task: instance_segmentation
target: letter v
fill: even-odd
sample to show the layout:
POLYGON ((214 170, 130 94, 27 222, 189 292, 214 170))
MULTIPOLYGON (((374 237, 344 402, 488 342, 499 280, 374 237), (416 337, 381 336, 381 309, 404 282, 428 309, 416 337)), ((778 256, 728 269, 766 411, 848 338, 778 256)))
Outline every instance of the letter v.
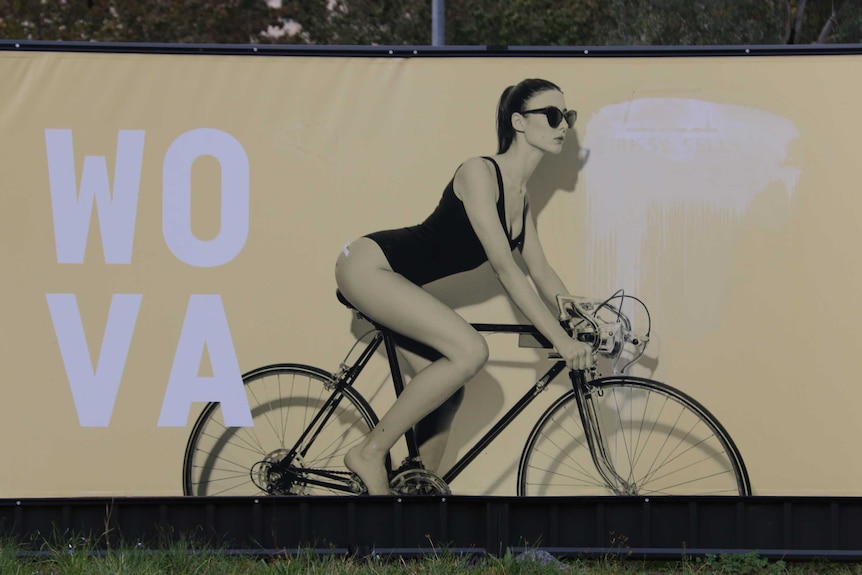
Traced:
POLYGON ((113 294, 97 365, 94 371, 75 294, 45 294, 81 427, 108 427, 124 369, 143 294, 113 294))

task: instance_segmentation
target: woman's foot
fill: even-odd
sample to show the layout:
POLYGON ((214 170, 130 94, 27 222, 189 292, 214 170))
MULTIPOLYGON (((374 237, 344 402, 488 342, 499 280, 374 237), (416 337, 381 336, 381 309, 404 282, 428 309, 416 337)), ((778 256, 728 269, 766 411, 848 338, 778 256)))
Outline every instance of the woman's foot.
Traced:
POLYGON ((385 454, 380 457, 368 457, 367 452, 361 444, 350 449, 345 456, 344 461, 347 468, 358 476, 362 480, 366 487, 369 495, 386 495, 390 494, 388 476, 385 465, 385 454))

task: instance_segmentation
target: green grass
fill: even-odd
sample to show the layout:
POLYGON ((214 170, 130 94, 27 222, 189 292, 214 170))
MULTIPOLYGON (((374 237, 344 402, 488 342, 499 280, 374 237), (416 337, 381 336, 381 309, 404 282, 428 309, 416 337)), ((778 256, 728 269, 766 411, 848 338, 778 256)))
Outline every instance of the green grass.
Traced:
POLYGON ((539 550, 518 554, 508 552, 499 557, 488 555, 456 555, 439 548, 419 557, 387 557, 374 554, 362 557, 339 554, 317 555, 309 551, 294 551, 272 556, 247 556, 233 554, 223 549, 208 548, 186 539, 167 541, 152 550, 139 544, 107 546, 104 539, 90 540, 83 537, 58 538, 55 534, 53 540, 32 541, 27 544, 0 542, 0 575, 308 575, 393 575, 400 574, 423 575, 548 575, 570 574, 585 575, 648 575, 671 574, 694 575, 812 575, 817 574, 840 575, 862 574, 862 563, 788 563, 768 560, 755 553, 688 558, 678 561, 645 561, 614 555, 596 558, 559 560, 539 550))

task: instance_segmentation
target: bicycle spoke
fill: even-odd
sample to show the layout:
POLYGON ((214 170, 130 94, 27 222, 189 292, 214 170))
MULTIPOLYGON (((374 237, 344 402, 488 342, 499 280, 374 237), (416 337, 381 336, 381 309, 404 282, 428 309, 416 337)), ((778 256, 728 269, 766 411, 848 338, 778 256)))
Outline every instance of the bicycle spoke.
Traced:
MULTIPOLYGON (((596 478, 595 466, 588 468, 571 457, 560 458, 560 455, 566 453, 558 447, 556 458, 557 463, 562 465, 566 462, 570 462, 575 465, 564 465, 569 469, 586 477, 596 478)), ((555 461, 554 456, 542 450, 537 450, 536 453, 544 455, 551 461, 555 461)), ((535 469, 545 471, 550 473, 550 468, 535 466, 535 469)), ((602 480, 595 479, 597 485, 603 485, 606 483, 602 480)))
MULTIPOLYGON (((284 441, 287 434, 287 420, 285 410, 279 410, 280 419, 281 421, 280 430, 277 436, 281 439, 280 443, 282 448, 285 448, 284 441)), ((282 378, 280 374, 276 377, 277 387, 277 392, 276 397, 280 398, 285 397, 282 387, 282 378)), ((295 376, 291 379, 295 382, 295 376)))
MULTIPOLYGON (((650 471, 652 472, 645 476, 647 479, 654 477, 659 471, 685 455, 685 454, 706 442, 709 438, 706 438, 692 445, 688 448, 676 455, 670 458, 676 448, 669 453, 662 462, 650 471)), ((711 459, 711 457, 707 456, 701 459, 701 461, 705 461, 711 459)))
MULTIPOLYGON (((657 482, 677 474, 682 473, 695 467, 705 462, 711 461, 714 459, 709 456, 704 456, 704 457, 691 463, 671 470, 661 475, 655 474, 645 480, 644 484, 648 484, 652 482, 657 482)), ((692 479, 678 483, 680 484, 686 484, 718 475, 727 471, 720 471, 715 473, 701 477, 697 479, 692 479)))
MULTIPOLYGON (((566 474, 549 467, 535 465, 533 469, 539 472, 543 475, 543 483, 540 485, 549 486, 554 485, 548 481, 547 476, 570 479, 570 480, 578 482, 577 484, 606 488, 607 484, 603 479, 599 478, 594 475, 587 472, 583 472, 572 474, 566 474)), ((579 470, 569 467, 573 471, 578 472, 579 470)), ((560 484, 567 485, 571 483, 560 484)))
MULTIPOLYGON (((630 484, 633 480, 634 466, 632 454, 629 448, 629 442, 626 441, 626 436, 623 423, 621 416, 621 411, 616 389, 614 389, 612 393, 615 409, 615 411, 618 415, 617 419, 618 429, 624 431, 621 434, 623 444, 625 448, 625 453, 628 465, 630 471, 628 475, 627 480, 630 484)), ((629 405, 631 405, 632 401, 628 401, 629 405)), ((631 441, 631 434, 628 439, 631 441)), ((631 420, 631 415, 629 415, 629 420, 631 420)))
MULTIPOLYGON (((268 405, 269 409, 265 410, 263 418, 264 422, 272 431, 276 437, 283 437, 283 435, 279 436, 278 428, 273 423, 269 414, 272 408, 272 399, 270 399, 266 402, 259 401, 256 390, 249 386, 245 386, 247 391, 253 401, 252 403, 258 405, 268 405)), ((264 387, 263 390, 266 394, 268 388, 264 387)), ((284 447, 282 441, 280 447, 284 447)), ((281 378, 277 377, 277 382, 281 378)), ((255 432, 255 437, 258 437, 255 432)))
POLYGON ((215 435, 211 432, 204 433, 203 435, 217 441, 223 438, 225 434, 229 434, 241 441, 242 445, 235 445, 235 447, 240 447, 252 453, 262 455, 266 453, 262 444, 257 437, 246 432, 244 437, 238 430, 243 428, 228 428, 218 424, 217 425, 222 431, 220 435, 215 435))
MULTIPOLYGON (((711 435, 693 443, 689 442, 689 446, 676 454, 677 449, 685 443, 691 435, 692 431, 697 427, 700 421, 695 421, 691 428, 679 439, 677 443, 664 457, 661 463, 655 466, 644 476, 647 481, 656 474, 661 469, 675 461, 690 451, 703 445, 708 441, 716 437, 711 435)), ((675 425, 668 435, 669 438, 676 429, 675 425)), ((703 462, 712 457, 704 457, 703 462)))
MULTIPOLYGON (((651 420, 650 430, 644 440, 644 444, 645 448, 640 453, 634 463, 635 467, 639 466, 641 458, 647 452, 646 447, 651 444, 651 439, 658 433, 657 428, 660 422, 663 421, 663 417, 668 404, 669 398, 664 396, 658 411, 654 416, 647 411, 646 406, 643 415, 643 421, 640 425, 646 425, 646 421, 651 420)), ((660 439, 662 443, 657 452, 655 458, 662 451, 664 443, 669 439, 669 435, 664 435, 660 439)), ((648 468, 647 475, 654 462, 654 460, 648 468)), ((653 394, 647 392, 647 398, 653 394)))
MULTIPOLYGON (((680 487, 684 485, 689 485, 696 482, 726 474, 732 473, 732 470, 725 470, 701 477, 696 479, 692 479, 665 486, 662 490, 649 491, 648 493, 655 494, 672 494, 673 492, 667 490, 680 487)), ((724 489, 711 492, 707 491, 700 494, 711 494, 730 491, 735 491, 735 489, 724 489)))
POLYGON ((246 475, 248 472, 248 466, 241 462, 224 457, 219 457, 218 461, 221 465, 196 465, 194 467, 202 470, 206 470, 211 472, 216 471, 228 471, 228 469, 221 466, 222 465, 231 465, 234 469, 230 469, 231 472, 236 472, 237 469, 242 470, 246 475))
POLYGON ((201 483, 214 484, 229 481, 242 478, 244 482, 248 480, 248 473, 241 473, 233 472, 233 475, 223 475, 217 478, 213 479, 209 479, 201 483))

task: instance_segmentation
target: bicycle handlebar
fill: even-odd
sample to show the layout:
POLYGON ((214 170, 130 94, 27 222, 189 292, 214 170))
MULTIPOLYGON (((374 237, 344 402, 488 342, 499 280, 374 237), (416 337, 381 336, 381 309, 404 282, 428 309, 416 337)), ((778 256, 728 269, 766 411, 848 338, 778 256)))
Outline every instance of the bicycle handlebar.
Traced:
POLYGON ((650 325, 649 311, 644 302, 633 296, 625 294, 623 290, 619 290, 605 300, 591 299, 579 296, 557 295, 557 302, 560 314, 559 319, 562 325, 572 337, 591 345, 594 353, 614 360, 615 367, 626 345, 634 346, 634 355, 620 371, 624 371, 644 354, 646 346, 649 341, 650 325), (627 298, 637 302, 643 309, 646 314, 648 324, 646 333, 638 334, 633 330, 631 320, 622 310, 622 304, 627 298))

